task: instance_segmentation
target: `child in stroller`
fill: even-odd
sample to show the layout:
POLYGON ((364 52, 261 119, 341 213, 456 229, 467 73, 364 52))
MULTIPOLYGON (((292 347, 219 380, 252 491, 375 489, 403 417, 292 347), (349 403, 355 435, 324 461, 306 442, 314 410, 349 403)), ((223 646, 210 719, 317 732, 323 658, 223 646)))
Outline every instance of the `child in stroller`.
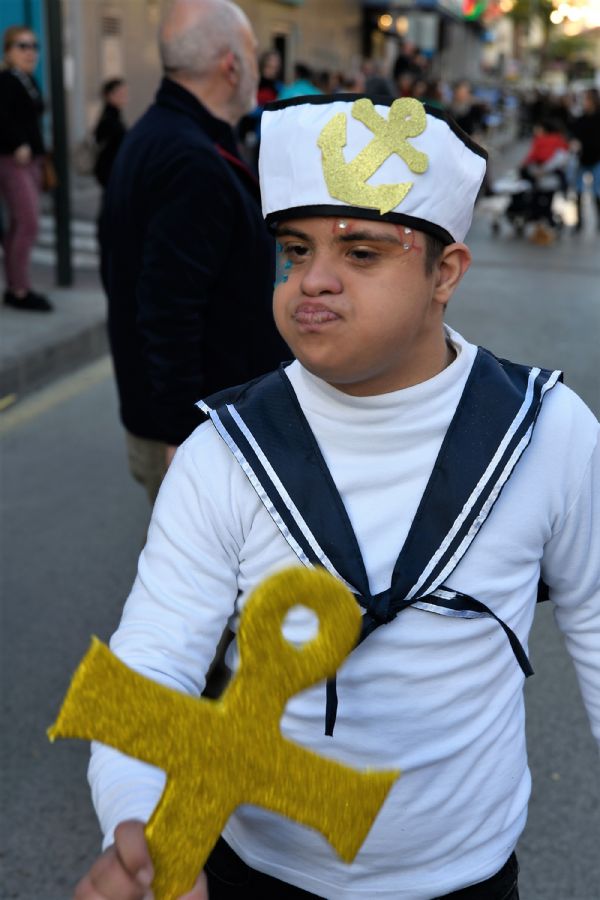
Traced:
POLYGON ((539 243, 550 243, 562 226, 562 220, 553 213, 552 206, 554 196, 557 191, 566 192, 567 184, 566 172, 569 160, 569 147, 565 137, 552 121, 544 121, 534 127, 534 137, 528 153, 522 163, 519 172, 521 179, 503 187, 512 196, 504 214, 520 236, 528 223, 537 223, 532 239, 539 243))

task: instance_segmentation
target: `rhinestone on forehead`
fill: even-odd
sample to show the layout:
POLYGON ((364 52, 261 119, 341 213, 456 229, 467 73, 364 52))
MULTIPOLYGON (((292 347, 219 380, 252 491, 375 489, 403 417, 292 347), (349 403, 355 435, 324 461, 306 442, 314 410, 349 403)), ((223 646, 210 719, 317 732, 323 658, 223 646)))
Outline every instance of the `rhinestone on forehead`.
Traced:
POLYGON ((344 220, 340 220, 338 223, 338 227, 341 229, 346 229, 348 226, 348 222, 344 220))

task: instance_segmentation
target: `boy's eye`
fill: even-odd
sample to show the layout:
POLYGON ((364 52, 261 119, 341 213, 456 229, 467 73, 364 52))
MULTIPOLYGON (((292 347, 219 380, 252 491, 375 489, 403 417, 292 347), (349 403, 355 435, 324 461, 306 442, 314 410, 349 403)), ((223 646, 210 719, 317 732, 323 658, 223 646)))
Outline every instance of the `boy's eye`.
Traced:
POLYGON ((365 262, 375 260, 377 257, 377 253, 373 250, 366 248, 357 247, 359 248, 352 248, 350 251, 351 256, 356 260, 360 262, 365 262))
POLYGON ((295 260, 303 258, 308 254, 308 247, 301 244, 288 244, 283 246, 282 251, 283 253, 288 259, 295 260))

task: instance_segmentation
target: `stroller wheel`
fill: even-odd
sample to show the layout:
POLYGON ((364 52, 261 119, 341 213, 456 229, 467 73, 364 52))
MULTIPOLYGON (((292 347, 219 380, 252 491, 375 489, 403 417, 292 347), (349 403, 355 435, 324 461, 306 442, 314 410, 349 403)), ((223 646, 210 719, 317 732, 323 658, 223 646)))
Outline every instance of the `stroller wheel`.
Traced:
POLYGON ((497 236, 500 234, 501 229, 500 224, 498 220, 494 220, 491 225, 491 229, 492 235, 497 236))

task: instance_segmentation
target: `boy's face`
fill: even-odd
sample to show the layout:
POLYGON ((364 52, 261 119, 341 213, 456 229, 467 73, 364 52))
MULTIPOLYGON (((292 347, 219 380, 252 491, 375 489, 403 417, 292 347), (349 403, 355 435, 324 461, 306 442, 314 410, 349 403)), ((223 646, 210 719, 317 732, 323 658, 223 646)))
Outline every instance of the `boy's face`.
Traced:
POLYGON ((458 283, 470 260, 465 245, 452 245, 444 250, 441 262, 428 275, 425 266, 425 236, 421 233, 391 224, 351 218, 312 217, 281 222, 277 230, 278 273, 274 295, 274 314, 277 327, 297 358, 309 371, 348 394, 363 396, 385 393, 424 381, 441 371, 447 363, 443 323, 444 307, 455 286, 443 260, 456 248, 463 266, 454 281, 458 283))

